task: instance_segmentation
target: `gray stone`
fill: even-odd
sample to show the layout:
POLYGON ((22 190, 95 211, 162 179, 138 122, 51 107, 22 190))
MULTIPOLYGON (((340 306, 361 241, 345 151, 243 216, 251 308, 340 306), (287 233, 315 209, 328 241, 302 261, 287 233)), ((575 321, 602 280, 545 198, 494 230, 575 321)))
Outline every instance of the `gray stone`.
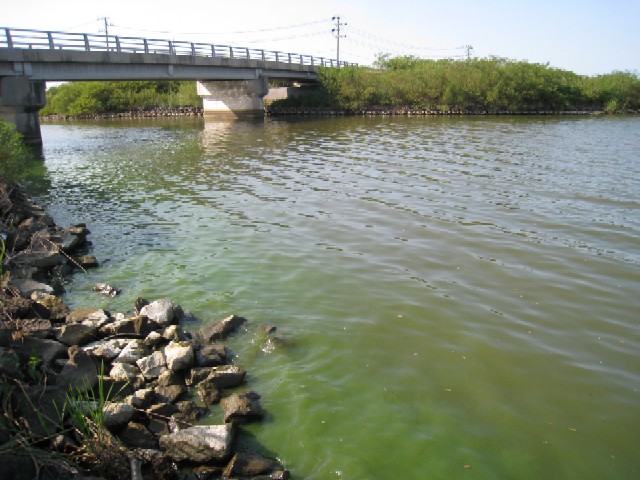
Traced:
POLYGON ((204 327, 200 330, 201 337, 207 342, 211 342, 225 338, 236 330, 241 325, 247 320, 241 316, 231 315, 216 323, 211 324, 204 327))
POLYGON ((261 405, 260 399, 260 395, 253 391, 246 391, 241 393, 232 395, 221 400, 220 404, 223 410, 224 418, 225 423, 233 422, 242 423, 246 423, 264 418, 265 413, 261 405))
POLYGON ((185 385, 169 385, 167 386, 159 386, 155 388, 156 397, 158 401, 162 402, 173 403, 177 400, 184 394, 188 391, 185 385))
POLYGON ((4 347, 0 347, 0 376, 7 376, 16 379, 22 378, 22 374, 20 370, 20 362, 19 358, 17 354, 14 350, 4 347))
POLYGON ((140 315, 144 315, 162 326, 167 326, 174 322, 175 318, 174 303, 168 299, 161 299, 152 302, 149 304, 144 306, 140 311, 140 315))
POLYGON ((127 447, 132 448, 154 449, 158 448, 158 438, 144 426, 138 423, 131 422, 117 435, 120 439, 127 447))
POLYGON ((269 474, 276 471, 282 471, 283 467, 280 463, 262 456, 254 452, 238 452, 233 457, 224 470, 222 478, 256 477, 254 476, 269 474))
POLYGON ((55 380, 56 385, 64 388, 69 387, 73 387, 80 391, 84 391, 92 389, 98 383, 98 373, 95 364, 89 355, 78 346, 71 346, 68 350, 69 361, 65 365, 60 373, 55 380))
POLYGON ((41 358, 45 364, 51 362, 56 359, 64 356, 67 351, 67 346, 55 340, 45 339, 41 339, 33 337, 26 337, 23 341, 21 348, 21 352, 25 354, 36 356, 41 358))
POLYGON ((150 380, 158 377, 167 369, 166 365, 166 361, 164 353, 160 351, 157 351, 152 354, 137 361, 136 364, 140 369, 145 379, 150 380))
POLYGON ((56 337, 61 342, 68 346, 77 345, 84 345, 93 340, 95 340, 98 330, 96 326, 92 325, 87 325, 80 323, 70 323, 62 326, 56 337))
POLYGON ((157 377, 157 385, 160 386, 180 385, 185 386, 185 380, 182 375, 177 373, 170 370, 167 370, 157 377))
POLYGON ((102 409, 103 422, 106 427, 112 429, 124 426, 131 420, 135 412, 135 408, 129 404, 121 402, 107 402, 102 409))
POLYGON ((229 424, 223 425, 196 426, 188 428, 160 437, 160 449, 175 461, 181 461, 186 460, 198 463, 227 460, 231 453, 231 447, 235 431, 234 425, 229 424))
POLYGON ((208 345, 205 345, 195 351, 194 365, 198 367, 205 367, 221 365, 225 363, 226 359, 226 351, 224 345, 216 342, 208 345))
POLYGON ((235 365, 227 365, 225 366, 213 367, 210 373, 206 379, 212 385, 218 388, 231 388, 240 385, 244 380, 246 374, 245 370, 235 365))
POLYGON ((42 292, 48 294, 53 294, 54 291, 52 287, 43 283, 28 279, 16 278, 11 278, 9 281, 9 286, 15 288, 19 291, 21 296, 29 299, 34 292, 42 292))
POLYGON ((138 367, 134 365, 125 363, 114 363, 109 374, 110 377, 116 380, 127 381, 131 381, 135 379, 141 373, 138 367))
POLYGON ((135 391, 127 400, 134 408, 141 409, 145 409, 152 405, 155 398, 155 393, 153 389, 144 388, 146 389, 140 389, 135 391))
POLYGON ((130 341, 130 339, 116 339, 102 340, 88 344, 81 348, 91 356, 99 360, 112 361, 121 353, 124 348, 130 341))
POLYGON ((185 341, 186 337, 182 328, 178 325, 170 325, 164 329, 162 336, 165 340, 174 341, 179 341, 177 342, 185 341))
POLYGON ((117 357, 114 359, 114 363, 120 363, 135 364, 139 360, 146 356, 148 352, 143 340, 137 339, 133 339, 135 340, 130 340, 117 357))
POLYGON ((219 402, 222 396, 221 390, 214 385, 213 385, 206 379, 199 383, 196 388, 198 394, 201 400, 207 405, 219 402))
POLYGON ((165 354, 167 366, 169 369, 175 372, 188 369, 192 367, 194 363, 194 354, 192 345, 187 342, 175 342, 171 341, 165 348, 165 354))
POLYGON ((153 331, 148 334, 144 340, 144 344, 148 347, 150 348, 154 348, 161 344, 164 340, 162 336, 159 332, 153 331))
POLYGON ((185 377, 186 384, 189 386, 192 386, 197 384, 204 380, 214 371, 214 367, 193 367, 188 373, 185 377))

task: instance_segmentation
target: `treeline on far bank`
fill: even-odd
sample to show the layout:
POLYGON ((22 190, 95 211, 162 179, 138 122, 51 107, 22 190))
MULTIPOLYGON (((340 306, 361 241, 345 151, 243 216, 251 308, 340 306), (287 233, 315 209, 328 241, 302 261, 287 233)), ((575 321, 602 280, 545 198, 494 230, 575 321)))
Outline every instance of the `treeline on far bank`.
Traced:
MULTIPOLYGON (((585 76, 546 65, 496 58, 460 60, 428 60, 409 56, 395 57, 379 55, 374 68, 366 67, 320 68, 317 87, 301 96, 273 102, 270 108, 287 107, 322 107, 345 111, 360 111, 372 109, 420 110, 434 112, 504 113, 587 111, 623 112, 640 110, 640 79, 637 73, 617 72, 596 76, 585 76)), ((47 89, 47 104, 41 111, 41 115, 62 115, 74 117, 118 112, 185 107, 201 107, 202 101, 196 92, 196 81, 104 81, 67 83, 47 89)))
POLYGON ((191 106, 201 106, 202 102, 196 91, 196 83, 192 81, 84 81, 78 82, 66 83, 49 88, 46 93, 46 105, 40 112, 41 116, 54 115, 62 115, 74 117, 136 110, 163 109, 170 109, 191 106))
POLYGON ((419 110, 434 112, 503 113, 584 111, 626 112, 640 110, 640 79, 636 73, 618 72, 593 77, 580 75, 546 65, 496 58, 461 60, 427 60, 408 56, 391 58, 382 54, 376 63, 377 68, 351 67, 336 69, 321 69, 319 76, 319 87, 311 95, 274 102, 274 107, 301 106, 329 107, 350 111, 358 111, 381 108, 419 110))

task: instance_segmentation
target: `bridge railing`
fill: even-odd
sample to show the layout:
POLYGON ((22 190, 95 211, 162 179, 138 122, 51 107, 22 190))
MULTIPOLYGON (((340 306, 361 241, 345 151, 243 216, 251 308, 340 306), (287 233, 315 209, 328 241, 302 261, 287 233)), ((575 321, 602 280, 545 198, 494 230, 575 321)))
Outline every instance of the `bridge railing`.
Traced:
POLYGON ((337 67, 358 65, 353 63, 309 55, 231 46, 160 39, 149 39, 145 38, 52 31, 42 31, 4 27, 0 27, 0 48, 64 50, 99 52, 148 53, 218 58, 243 59, 280 62, 290 64, 317 66, 337 67))

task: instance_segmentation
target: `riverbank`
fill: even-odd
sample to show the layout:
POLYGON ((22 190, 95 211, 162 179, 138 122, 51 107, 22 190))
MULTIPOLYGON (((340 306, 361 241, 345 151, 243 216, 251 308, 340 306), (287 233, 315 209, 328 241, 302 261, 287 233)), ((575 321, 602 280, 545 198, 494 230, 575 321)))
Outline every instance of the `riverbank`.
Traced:
MULTIPOLYGON (((563 111, 541 110, 513 111, 496 111, 449 109, 438 110, 432 109, 417 109, 406 107, 371 107, 360 109, 347 110, 329 107, 299 106, 284 106, 270 105, 265 108, 265 115, 270 116, 392 116, 504 116, 512 115, 516 116, 533 115, 549 116, 580 115, 603 115, 608 113, 601 110, 571 110, 563 111)), ((640 114, 639 110, 628 110, 623 114, 640 114)))
POLYGON ((76 116, 66 115, 48 115, 40 116, 40 121, 63 121, 86 120, 112 119, 123 118, 160 118, 169 117, 202 116, 204 112, 203 107, 196 107, 186 106, 188 107, 170 108, 157 108, 141 110, 130 110, 118 112, 96 113, 76 116))
MULTIPOLYGON (((32 202, 27 192, 17 184, 0 182, 0 229, 3 241, 0 331, 0 476, 3 480, 41 477, 47 474, 55 478, 153 479, 208 478, 247 477, 265 479, 289 479, 289 473, 278 461, 261 452, 244 450, 241 424, 262 420, 267 414, 261 405, 260 394, 246 388, 246 371, 232 362, 223 340, 247 325, 245 319, 235 314, 191 332, 184 327, 197 322, 178 305, 166 298, 150 301, 138 298, 131 313, 113 313, 95 307, 72 311, 61 299, 69 274, 78 269, 95 268, 100 263, 90 254, 89 230, 83 224, 60 228, 42 208, 32 202), (218 425, 200 425, 197 420, 216 408, 224 422, 218 425)), ((91 294, 117 295, 117 289, 98 283, 91 294)), ((276 328, 270 325, 264 332, 265 340, 276 328)))

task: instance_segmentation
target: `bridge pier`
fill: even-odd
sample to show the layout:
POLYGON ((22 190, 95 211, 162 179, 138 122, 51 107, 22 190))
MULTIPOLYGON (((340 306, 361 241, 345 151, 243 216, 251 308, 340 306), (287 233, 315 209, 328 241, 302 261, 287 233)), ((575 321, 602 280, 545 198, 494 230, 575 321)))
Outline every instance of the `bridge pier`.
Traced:
POLYGON ((269 91, 267 78, 261 77, 253 80, 221 81, 197 81, 197 93, 202 97, 204 114, 209 115, 233 116, 238 117, 245 116, 264 116, 264 97, 269 91))
POLYGON ((42 144, 42 140, 38 112, 46 104, 45 91, 45 82, 31 80, 26 76, 7 76, 0 78, 0 117, 14 125, 27 144, 38 145, 42 144))

